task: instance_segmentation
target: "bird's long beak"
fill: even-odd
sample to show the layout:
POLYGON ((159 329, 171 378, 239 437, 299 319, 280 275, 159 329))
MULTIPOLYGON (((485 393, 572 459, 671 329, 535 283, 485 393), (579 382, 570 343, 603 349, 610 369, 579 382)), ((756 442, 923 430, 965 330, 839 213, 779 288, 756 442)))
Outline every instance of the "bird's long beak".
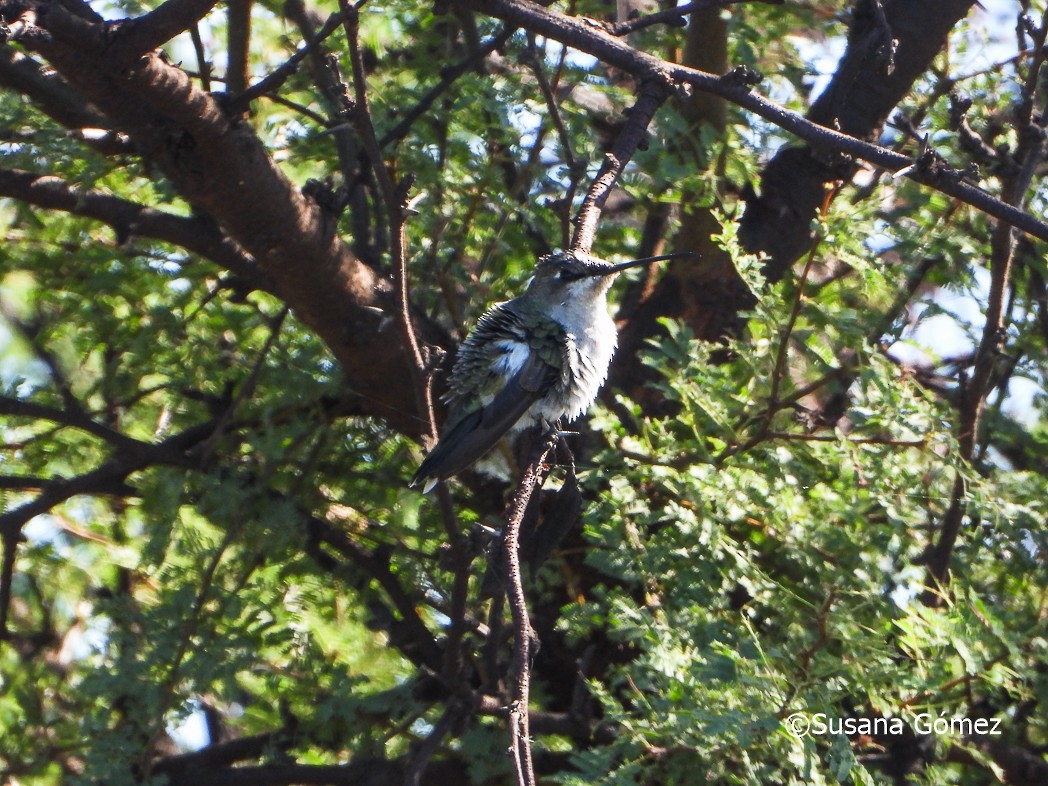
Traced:
POLYGON ((629 261, 613 265, 605 264, 594 265, 594 269, 587 274, 595 277, 616 274, 624 270, 635 267, 644 266, 659 261, 674 259, 691 258, 697 258, 699 255, 693 252, 677 252, 673 253, 643 258, 629 261))

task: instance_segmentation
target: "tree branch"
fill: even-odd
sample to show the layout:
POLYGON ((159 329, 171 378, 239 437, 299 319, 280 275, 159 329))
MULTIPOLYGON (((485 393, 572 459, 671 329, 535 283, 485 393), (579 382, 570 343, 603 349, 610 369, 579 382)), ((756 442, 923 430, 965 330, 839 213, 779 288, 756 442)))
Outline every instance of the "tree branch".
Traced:
POLYGON ((121 242, 136 235, 171 243, 209 260, 237 275, 256 288, 272 291, 274 285, 253 258, 228 237, 208 218, 200 216, 188 218, 141 205, 98 191, 87 190, 56 177, 14 169, 0 168, 0 196, 17 199, 27 204, 49 209, 59 210, 105 222, 115 230, 121 242))
POLYGON ((391 264, 393 275, 397 320, 401 336, 408 353, 408 371, 412 381, 419 413, 425 420, 430 441, 436 442, 437 430, 431 386, 425 383, 424 376, 426 366, 413 322, 407 270, 407 244, 405 224, 409 214, 407 193, 410 183, 407 179, 398 184, 394 184, 393 175, 384 159, 376 136, 369 103, 365 67, 359 41, 359 17, 357 9, 347 0, 339 0, 345 32, 349 48, 354 90, 354 103, 345 107, 345 113, 357 129, 371 163, 385 207, 390 231, 391 264))
POLYGON ((42 419, 74 427, 101 439, 119 450, 129 451, 148 450, 154 448, 151 444, 132 438, 90 418, 80 407, 68 410, 61 410, 24 400, 0 395, 0 415, 42 419))
POLYGON ((718 76, 671 63, 634 49, 626 43, 586 23, 582 19, 565 15, 527 0, 459 0, 473 9, 543 35, 596 57, 639 78, 661 80, 669 87, 685 84, 720 96, 806 141, 818 149, 865 160, 892 172, 904 173, 908 178, 962 201, 1035 237, 1048 241, 1048 224, 963 181, 963 173, 948 166, 934 155, 917 160, 815 123, 752 92, 748 86, 749 75, 741 72, 718 76))
POLYGON ((155 464, 184 465, 188 460, 184 453, 207 437, 213 429, 214 422, 206 422, 189 428, 159 443, 137 445, 128 450, 118 451, 114 457, 95 469, 71 479, 54 478, 48 483, 40 494, 30 501, 0 515, 0 539, 4 550, 2 567, 0 567, 0 640, 7 635, 7 622, 11 597, 11 585, 17 545, 21 537, 21 529, 31 519, 78 495, 85 494, 124 494, 127 490, 124 484, 127 477, 135 472, 155 464))
POLYGON ((606 154, 599 170, 583 202, 578 214, 575 234, 571 246, 572 250, 588 253, 592 247, 601 213, 615 182, 634 153, 643 141, 647 132, 647 128, 657 110, 671 94, 663 82, 651 78, 640 85, 636 102, 630 109, 627 121, 616 139, 612 149, 606 154))
MULTIPOLYGON (((1004 347, 1007 335, 1004 319, 1004 302, 1010 286, 1017 236, 1012 226, 1002 220, 994 226, 990 241, 990 286, 982 335, 976 353, 974 370, 968 385, 963 385, 959 417, 958 441, 960 457, 966 462, 974 461, 982 416, 990 389, 990 380, 1004 347)), ((1035 33, 1033 51, 1018 128, 1019 146, 1016 157, 1020 167, 1003 181, 1003 193, 1006 201, 1017 208, 1024 206, 1034 172, 1045 156, 1045 126, 1048 120, 1043 114, 1038 123, 1033 123, 1033 105, 1044 60, 1043 48, 1048 38, 1048 10, 1035 33)), ((922 599, 936 605, 942 596, 933 590, 946 586, 951 558, 967 508, 964 498, 965 486, 961 473, 957 471, 951 503, 941 524, 936 542, 928 558, 929 587, 922 599)))
POLYGON ((315 516, 308 516, 307 521, 311 534, 349 560, 383 589, 401 618, 398 624, 406 641, 396 641, 395 632, 391 633, 391 642, 409 659, 435 672, 440 671, 442 654, 439 645, 419 615, 415 599, 407 593, 397 577, 390 568, 388 555, 373 553, 354 541, 344 532, 334 528, 315 516))
POLYGON ((331 14, 320 29, 311 35, 309 40, 301 46, 280 66, 233 98, 230 103, 234 111, 245 111, 252 101, 263 95, 274 93, 297 71, 302 60, 316 51, 326 38, 341 26, 341 17, 337 14, 331 14))
POLYGON ((209 745, 197 751, 163 758, 154 762, 151 771, 153 775, 163 775, 177 776, 195 770, 221 767, 245 761, 259 758, 268 750, 284 750, 293 742, 290 730, 282 729, 277 731, 252 735, 209 745))
POLYGON ((416 121, 429 110, 438 98, 459 78, 484 60, 488 55, 504 46, 514 33, 514 28, 506 26, 474 52, 458 63, 442 69, 440 81, 423 96, 379 141, 379 146, 384 148, 393 143, 401 141, 408 133, 416 121))
POLYGON ((521 526, 534 491, 542 486, 549 469, 545 459, 555 447, 559 438, 559 432, 553 431, 530 462, 507 509, 503 535, 502 554, 514 632, 514 646, 510 678, 511 690, 509 709, 509 723, 511 738, 511 752, 518 786, 535 786, 535 775, 532 760, 529 713, 530 676, 534 634, 530 623, 520 564, 519 545, 521 526))
MULTIPOLYGON (((338 237, 336 222, 317 202, 305 196, 284 176, 250 126, 230 119, 214 96, 203 93, 184 72, 151 53, 122 69, 106 47, 104 30, 70 14, 57 4, 50 6, 42 21, 59 29, 62 34, 23 36, 22 43, 39 51, 62 74, 129 135, 142 155, 161 170, 185 199, 210 216, 271 276, 274 291, 324 340, 351 377, 362 407, 404 433, 417 434, 426 428, 419 418, 413 385, 406 384, 405 363, 411 362, 401 341, 390 340, 395 301, 389 281, 361 262, 338 237)), ((422 326, 429 343, 447 344, 447 336, 434 323, 423 321, 422 326)))
POLYGON ((0 46, 0 87, 8 88, 24 95, 47 115, 66 128, 107 128, 110 121, 85 102, 83 96, 66 82, 53 76, 45 76, 43 64, 11 47, 0 46))
POLYGON ((684 3, 671 8, 643 15, 613 24, 606 25, 606 29, 609 34, 618 37, 624 36, 642 29, 659 24, 668 24, 672 26, 681 26, 685 24, 684 17, 688 15, 708 8, 746 2, 759 2, 776 5, 782 4, 786 0, 695 0, 695 2, 684 3))
POLYGON ((228 92, 235 94, 240 93, 247 87, 250 45, 252 0, 229 0, 227 5, 228 31, 228 53, 226 75, 226 87, 228 92))
POLYGON ((217 4, 217 0, 167 0, 158 7, 142 16, 123 23, 117 30, 116 40, 113 45, 113 54, 119 62, 126 63, 137 57, 156 49, 188 29, 208 14, 217 4))

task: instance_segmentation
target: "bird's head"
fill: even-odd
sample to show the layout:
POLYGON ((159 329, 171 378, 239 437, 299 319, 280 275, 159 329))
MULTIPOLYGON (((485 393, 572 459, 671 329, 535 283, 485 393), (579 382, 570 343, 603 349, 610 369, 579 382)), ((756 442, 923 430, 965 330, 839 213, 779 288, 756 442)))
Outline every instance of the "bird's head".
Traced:
POLYGON ((534 275, 529 285, 527 294, 539 301, 554 303, 570 299, 588 299, 604 296, 618 273, 631 268, 643 266, 662 260, 695 256, 691 251, 643 258, 616 264, 611 264, 591 255, 577 251, 563 251, 541 257, 537 262, 534 275))

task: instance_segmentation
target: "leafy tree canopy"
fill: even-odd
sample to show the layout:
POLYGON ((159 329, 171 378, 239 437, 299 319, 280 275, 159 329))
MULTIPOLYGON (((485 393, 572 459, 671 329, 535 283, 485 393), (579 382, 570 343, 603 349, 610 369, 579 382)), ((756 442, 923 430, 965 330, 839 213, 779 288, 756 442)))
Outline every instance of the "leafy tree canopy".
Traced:
POLYGON ((1048 10, 1034 0, 685 3, 499 0, 329 2, 0 0, 0 501, 0 772, 4 783, 331 784, 1048 784, 1045 357, 1048 328, 1045 203, 1048 10), (566 247, 614 261, 674 251, 695 252, 616 283, 619 351, 600 399, 542 462, 520 451, 521 482, 467 472, 425 497, 405 486, 445 416, 440 397, 459 342, 489 304, 520 294, 538 256, 566 247))

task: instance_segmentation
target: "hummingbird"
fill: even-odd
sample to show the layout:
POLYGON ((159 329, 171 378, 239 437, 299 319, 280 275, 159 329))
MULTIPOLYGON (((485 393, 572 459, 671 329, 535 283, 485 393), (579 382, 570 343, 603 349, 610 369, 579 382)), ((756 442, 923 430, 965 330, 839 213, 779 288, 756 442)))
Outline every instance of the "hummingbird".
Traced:
POLYGON ((414 488, 422 484, 426 493, 437 483, 468 468, 495 447, 507 434, 537 425, 545 426, 574 420, 587 410, 605 381, 617 344, 617 330, 608 310, 607 293, 618 272, 662 260, 694 256, 690 251, 643 258, 612 265, 582 252, 566 251, 540 257, 524 295, 496 304, 482 315, 460 348, 443 398, 451 410, 437 443, 422 462, 409 485, 414 488))

